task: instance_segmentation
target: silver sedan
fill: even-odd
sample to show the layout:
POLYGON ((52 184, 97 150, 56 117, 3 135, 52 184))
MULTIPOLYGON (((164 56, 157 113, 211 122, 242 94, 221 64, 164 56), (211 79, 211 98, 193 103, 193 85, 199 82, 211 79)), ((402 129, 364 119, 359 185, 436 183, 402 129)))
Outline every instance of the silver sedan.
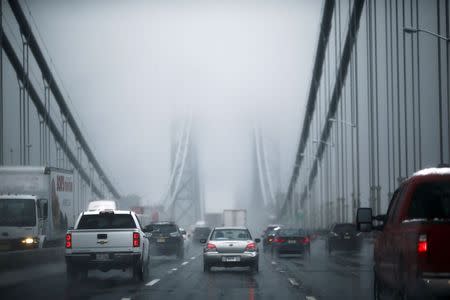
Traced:
POLYGON ((253 240, 248 229, 244 227, 217 227, 210 233, 208 240, 201 240, 201 242, 205 244, 203 253, 204 265, 204 271, 207 272, 214 266, 223 267, 249 267, 255 272, 259 272, 259 251, 257 245, 260 241, 259 239, 253 240))

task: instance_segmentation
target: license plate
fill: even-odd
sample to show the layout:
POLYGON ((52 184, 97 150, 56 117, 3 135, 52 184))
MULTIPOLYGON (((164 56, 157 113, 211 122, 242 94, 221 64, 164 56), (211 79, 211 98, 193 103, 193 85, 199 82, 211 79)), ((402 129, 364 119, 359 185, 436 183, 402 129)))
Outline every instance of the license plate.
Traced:
POLYGON ((165 243, 165 239, 163 238, 158 238, 157 241, 159 243, 165 243))
POLYGON ((295 244, 296 242, 296 240, 288 240, 288 243, 291 244, 295 244))
POLYGON ((105 253, 106 254, 96 254, 96 260, 103 261, 109 260, 109 254, 105 253))
POLYGON ((240 261, 240 257, 224 257, 223 256, 222 261, 227 262, 238 262, 240 261))

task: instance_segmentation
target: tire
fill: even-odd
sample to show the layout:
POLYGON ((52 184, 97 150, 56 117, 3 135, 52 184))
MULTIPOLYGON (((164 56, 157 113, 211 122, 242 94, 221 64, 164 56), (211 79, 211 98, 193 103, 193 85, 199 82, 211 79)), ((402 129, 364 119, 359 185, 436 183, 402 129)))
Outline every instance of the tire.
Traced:
POLYGON ((210 272, 211 270, 211 266, 205 262, 203 264, 203 271, 206 272, 210 272))
POLYGON ((71 264, 73 263, 66 262, 66 272, 68 281, 72 282, 78 279, 78 270, 71 264))
POLYGON ((177 249, 177 253, 176 255, 178 259, 183 259, 184 257, 184 251, 183 247, 179 247, 178 251, 177 249))
POLYGON ((143 281, 144 279, 144 266, 142 262, 140 261, 134 265, 133 268, 133 279, 137 280, 138 281, 143 281))
POLYGON ((259 271, 259 262, 254 263, 251 267, 251 271, 254 273, 258 273, 259 271))

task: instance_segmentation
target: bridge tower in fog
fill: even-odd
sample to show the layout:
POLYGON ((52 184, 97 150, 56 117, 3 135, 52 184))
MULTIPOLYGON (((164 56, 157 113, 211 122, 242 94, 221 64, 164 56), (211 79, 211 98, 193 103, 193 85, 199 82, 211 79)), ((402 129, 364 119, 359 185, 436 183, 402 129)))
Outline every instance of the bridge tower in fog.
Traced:
POLYGON ((253 130, 252 135, 252 163, 253 167, 252 186, 252 196, 249 205, 251 209, 260 212, 257 214, 260 220, 249 220, 255 222, 270 220, 271 216, 273 216, 277 206, 277 200, 279 197, 279 158, 277 145, 276 145, 264 135, 260 127, 256 126, 253 130))
POLYGON ((171 143, 171 169, 168 188, 163 199, 163 205, 165 209, 166 218, 179 224, 186 225, 194 224, 197 221, 202 219, 203 205, 202 196, 200 190, 197 150, 195 140, 195 133, 192 116, 174 121, 172 126, 171 143))

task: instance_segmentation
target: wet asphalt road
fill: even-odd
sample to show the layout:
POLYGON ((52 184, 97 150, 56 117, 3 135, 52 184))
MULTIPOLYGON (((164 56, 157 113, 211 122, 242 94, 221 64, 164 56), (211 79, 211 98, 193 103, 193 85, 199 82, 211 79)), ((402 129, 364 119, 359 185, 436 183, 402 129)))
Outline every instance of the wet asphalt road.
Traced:
POLYGON ((366 244, 361 252, 336 252, 330 255, 325 252, 325 244, 323 240, 315 240, 311 247, 311 257, 288 255, 277 258, 261 252, 259 273, 253 273, 245 268, 226 269, 214 267, 211 273, 203 273, 201 247, 190 247, 184 260, 162 256, 152 257, 149 274, 143 283, 132 280, 130 272, 112 271, 105 273, 94 271, 90 272, 87 280, 69 285, 66 279, 65 266, 63 262, 43 267, 29 269, 9 274, 7 281, 4 274, 0 281, 0 299, 107 299, 116 300, 137 299, 141 300, 148 299, 246 299, 250 300, 259 299, 370 299, 372 295, 372 253, 370 244, 366 244))

